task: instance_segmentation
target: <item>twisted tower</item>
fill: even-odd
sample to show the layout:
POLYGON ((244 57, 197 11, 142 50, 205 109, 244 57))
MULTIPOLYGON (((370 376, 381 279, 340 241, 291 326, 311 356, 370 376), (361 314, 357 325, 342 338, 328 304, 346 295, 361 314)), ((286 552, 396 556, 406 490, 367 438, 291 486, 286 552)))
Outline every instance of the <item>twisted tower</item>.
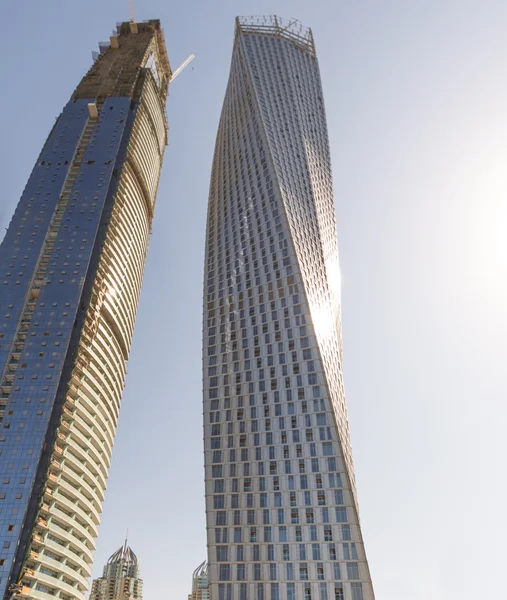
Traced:
POLYGON ((342 373, 339 265, 329 146, 320 76, 312 33, 295 21, 267 18, 238 18, 230 74, 218 131, 209 193, 204 286, 204 427, 209 586, 213 600, 373 600, 374 596, 360 528, 342 373))

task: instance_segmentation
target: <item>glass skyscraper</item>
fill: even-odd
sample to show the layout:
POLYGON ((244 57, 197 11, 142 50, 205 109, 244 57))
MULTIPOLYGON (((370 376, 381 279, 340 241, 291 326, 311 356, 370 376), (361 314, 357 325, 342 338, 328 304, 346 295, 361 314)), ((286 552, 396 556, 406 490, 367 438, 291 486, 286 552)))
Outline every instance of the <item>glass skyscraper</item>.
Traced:
POLYGON ((19 596, 43 600, 58 598, 64 600, 85 599, 119 410, 167 134, 165 103, 171 71, 159 21, 120 24, 60 114, 37 160, 0 248, 0 598, 19 596))
POLYGON ((205 465, 209 587, 212 600, 373 600, 374 596, 359 521, 342 374, 339 265, 329 146, 322 89, 312 33, 297 22, 268 17, 237 19, 231 69, 217 136, 210 186, 205 263, 203 335, 205 465))

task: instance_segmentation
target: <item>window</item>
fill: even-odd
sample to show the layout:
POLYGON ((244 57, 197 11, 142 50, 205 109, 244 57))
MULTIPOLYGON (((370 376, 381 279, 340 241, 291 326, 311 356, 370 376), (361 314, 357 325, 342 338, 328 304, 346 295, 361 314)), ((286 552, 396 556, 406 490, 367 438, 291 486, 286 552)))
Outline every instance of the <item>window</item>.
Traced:
POLYGON ((357 560, 358 558, 356 546, 355 542, 350 545, 351 547, 351 556, 353 560, 357 560))
POLYGON ((354 562, 348 562, 347 564, 346 562, 347 570, 347 578, 350 580, 355 580, 359 579, 359 576, 358 563, 354 562))
POLYGON ((275 553, 274 546, 273 544, 269 544, 267 547, 267 560, 270 561, 274 561, 275 559, 275 553))
POLYGON ((225 499, 224 495, 217 495, 213 496, 213 505, 214 509, 223 509, 225 505, 225 499))
POLYGON ((351 584, 352 600, 364 600, 363 592, 361 583, 356 582, 351 584))
POLYGON ((221 564, 219 567, 219 580, 222 581, 226 581, 231 579, 230 572, 230 565, 228 564, 221 564))
POLYGON ((264 542, 272 542, 272 531, 271 527, 265 527, 264 530, 264 542))
POLYGON ((344 501, 343 490, 339 489, 341 490, 334 490, 335 500, 335 504, 339 505, 344 504, 344 501))
POLYGON ((271 586, 271 600, 280 600, 279 591, 279 584, 277 583, 272 583, 271 586))
POLYGON ((212 466, 212 478, 221 478, 223 477, 222 470, 222 465, 215 465, 217 466, 212 466))
POLYGON ((252 550, 253 556, 253 560, 255 561, 259 561, 260 559, 260 548, 258 545, 254 545, 252 550))
POLYGON ((345 507, 337 507, 336 510, 336 520, 338 523, 342 523, 347 522, 347 512, 345 507))
POLYGON ((318 544, 312 544, 312 559, 316 561, 320 561, 321 559, 320 545, 318 544))
POLYGON ((217 546, 216 553, 217 551, 217 562, 227 562, 228 560, 228 546, 217 546))
POLYGON ((289 545, 287 544, 283 544, 282 551, 282 557, 284 561, 288 561, 290 558, 289 549, 289 545))
POLYGON ((335 586, 335 597, 334 595, 335 600, 344 600, 344 596, 343 587, 341 586, 335 586))
MULTIPOLYGON (((287 600, 296 600, 295 589, 295 584, 293 583, 288 583, 287 586, 287 600)), ((344 598, 340 599, 343 600, 343 599, 344 598)))
POLYGON ((351 559, 350 554, 350 547, 348 543, 347 544, 343 544, 343 555, 345 560, 349 560, 351 559))
POLYGON ((232 588, 231 584, 219 584, 219 600, 232 600, 232 588))

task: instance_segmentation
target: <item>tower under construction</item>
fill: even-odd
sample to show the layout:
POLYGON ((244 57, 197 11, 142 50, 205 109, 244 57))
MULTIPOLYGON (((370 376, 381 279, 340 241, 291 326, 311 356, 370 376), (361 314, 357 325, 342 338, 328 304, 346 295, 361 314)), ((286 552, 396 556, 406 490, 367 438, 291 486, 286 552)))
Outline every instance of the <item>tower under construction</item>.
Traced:
POLYGON ((124 23, 118 26, 60 114, 35 164, 0 248, 0 597, 18 596, 39 599, 85 600, 118 416, 167 136, 165 105, 171 72, 160 22, 124 23))

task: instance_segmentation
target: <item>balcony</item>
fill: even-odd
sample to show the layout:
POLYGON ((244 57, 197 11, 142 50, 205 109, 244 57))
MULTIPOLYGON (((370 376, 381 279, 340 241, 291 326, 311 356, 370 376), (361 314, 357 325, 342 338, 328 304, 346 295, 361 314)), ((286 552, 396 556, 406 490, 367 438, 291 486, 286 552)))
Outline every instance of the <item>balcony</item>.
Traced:
POLYGON ((73 411, 71 411, 68 407, 64 405, 63 407, 63 411, 62 411, 64 414, 69 416, 69 418, 73 418, 73 411))
POLYGON ((50 468, 53 469, 58 472, 62 470, 62 466, 60 462, 54 458, 51 458, 50 468))
POLYGON ((72 382, 69 386, 69 391, 76 395, 78 395, 79 391, 77 386, 73 383, 72 382))

